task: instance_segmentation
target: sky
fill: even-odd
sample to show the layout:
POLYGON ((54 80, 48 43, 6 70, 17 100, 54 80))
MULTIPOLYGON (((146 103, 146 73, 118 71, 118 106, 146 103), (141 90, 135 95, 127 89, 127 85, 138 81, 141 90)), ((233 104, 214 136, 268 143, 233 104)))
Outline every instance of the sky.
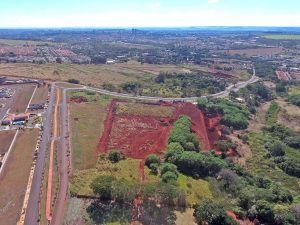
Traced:
POLYGON ((202 26, 293 26, 300 27, 300 0, 0 0, 0 28, 44 28, 48 27, 52 28, 57 27, 179 27, 202 26))

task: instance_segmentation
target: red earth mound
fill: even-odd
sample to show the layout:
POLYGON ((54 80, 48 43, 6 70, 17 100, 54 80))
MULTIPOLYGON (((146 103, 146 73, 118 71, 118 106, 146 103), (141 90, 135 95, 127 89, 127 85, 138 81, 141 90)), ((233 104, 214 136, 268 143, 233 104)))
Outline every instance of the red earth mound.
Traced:
MULTIPOLYGON (((221 134, 219 125, 218 127, 219 116, 215 116, 210 118, 206 118, 203 112, 196 106, 191 103, 179 102, 173 103, 175 104, 160 102, 155 105, 168 106, 173 105, 175 109, 171 118, 150 116, 145 116, 122 114, 115 114, 114 111, 117 101, 118 100, 114 100, 109 104, 107 117, 105 121, 104 130, 98 146, 98 152, 105 152, 112 149, 121 150, 126 156, 138 159, 143 159, 152 153, 158 154, 158 155, 162 154, 167 145, 169 134, 172 128, 172 123, 176 121, 180 115, 188 115, 192 120, 192 129, 199 139, 202 146, 203 150, 207 151, 213 148, 214 142, 220 138, 221 134)), ((136 103, 139 104, 148 104, 146 103, 136 103)))

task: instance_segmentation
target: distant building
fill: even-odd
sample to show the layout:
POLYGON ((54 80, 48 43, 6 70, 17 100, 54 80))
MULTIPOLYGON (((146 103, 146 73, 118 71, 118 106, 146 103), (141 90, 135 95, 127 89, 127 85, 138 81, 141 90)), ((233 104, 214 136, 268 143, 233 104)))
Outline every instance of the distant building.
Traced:
POLYGON ((4 76, 0 76, 0 83, 4 83, 6 81, 6 77, 4 76))
POLYGON ((116 61, 114 60, 108 60, 107 59, 106 64, 115 64, 116 61))
POLYGON ((18 115, 12 114, 7 116, 2 120, 1 124, 5 126, 13 124, 16 125, 21 125, 25 124, 25 122, 29 119, 30 113, 22 113, 20 114, 16 114, 18 115))
POLYGON ((45 104, 41 103, 42 104, 30 104, 29 108, 27 108, 31 110, 35 110, 44 109, 45 108, 45 104))

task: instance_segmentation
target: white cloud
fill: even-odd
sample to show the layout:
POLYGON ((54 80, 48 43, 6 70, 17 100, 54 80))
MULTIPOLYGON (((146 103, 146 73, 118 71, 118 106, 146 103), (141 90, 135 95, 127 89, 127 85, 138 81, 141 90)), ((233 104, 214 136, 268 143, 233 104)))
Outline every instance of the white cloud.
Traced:
POLYGON ((208 0, 208 3, 213 4, 219 3, 221 1, 219 0, 208 0))

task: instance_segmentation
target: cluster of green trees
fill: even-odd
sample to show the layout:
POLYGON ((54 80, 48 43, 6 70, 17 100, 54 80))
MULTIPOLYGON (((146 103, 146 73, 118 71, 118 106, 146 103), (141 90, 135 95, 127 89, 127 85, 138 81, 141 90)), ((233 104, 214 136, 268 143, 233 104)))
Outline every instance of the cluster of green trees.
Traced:
POLYGON ((250 173, 242 167, 234 164, 229 164, 229 167, 222 169, 218 175, 218 177, 220 188, 227 192, 234 198, 237 203, 237 207, 232 210, 240 217, 247 217, 253 220, 257 220, 261 223, 273 225, 274 224, 278 225, 285 224, 296 224, 296 214, 291 212, 291 208, 285 208, 282 212, 277 212, 275 206, 277 204, 291 204, 293 201, 293 196, 288 190, 284 189, 276 183, 270 180, 250 173), (282 223, 283 220, 288 220, 291 219, 292 223, 282 223))
POLYGON ((101 175, 92 181, 92 182, 90 186, 94 193, 96 195, 102 200, 112 200, 123 203, 124 202, 129 202, 133 201, 137 194, 139 190, 139 184, 135 181, 129 181, 125 179, 119 179, 119 180, 112 176, 102 175, 101 175))
POLYGON ((199 97, 203 94, 213 94, 225 90, 227 84, 227 80, 223 79, 213 76, 203 72, 193 73, 165 73, 161 72, 155 79, 155 83, 159 86, 159 89, 172 90, 174 93, 179 91, 181 93, 181 97, 186 97, 195 96, 199 97))
POLYGON ((120 151, 116 150, 111 150, 108 155, 108 158, 112 163, 116 163, 123 159, 125 159, 125 157, 120 151))
POLYGON ((261 82, 259 82, 247 86, 247 87, 241 89, 237 92, 231 92, 230 94, 230 98, 231 96, 233 100, 238 97, 243 98, 250 112, 254 114, 256 113, 256 107, 257 107, 262 103, 274 99, 274 95, 271 90, 267 87, 261 82))
POLYGON ((230 140, 220 140, 216 142, 215 145, 223 152, 224 152, 229 149, 236 149, 237 146, 230 140))
POLYGON ((247 108, 237 103, 235 103, 229 100, 223 99, 199 99, 198 102, 198 107, 207 111, 207 113, 219 113, 223 115, 220 121, 220 122, 226 126, 231 127, 234 129, 246 129, 248 126, 248 122, 249 112, 247 108))
POLYGON ((187 151, 199 151, 200 149, 199 143, 198 139, 195 134, 191 132, 192 123, 190 118, 184 115, 181 115, 177 121, 175 122, 168 141, 170 143, 178 143, 187 151))
POLYGON ((294 157, 294 154, 291 154, 291 152, 298 153, 299 155, 300 145, 300 135, 292 130, 280 124, 274 124, 274 125, 263 128, 264 132, 268 133, 272 139, 265 146, 269 153, 270 153, 269 157, 273 157, 275 163, 286 173, 293 176, 300 178, 300 160, 298 157, 294 157), (288 149, 289 147, 289 154, 286 154, 288 149))
POLYGON ((178 171, 184 174, 192 176, 196 178, 210 176, 214 175, 227 165, 225 162, 219 158, 209 154, 199 153, 199 143, 197 137, 191 133, 191 121, 189 117, 185 116, 180 116, 180 118, 174 123, 174 127, 169 138, 169 143, 164 158, 166 162, 173 164, 177 166, 178 171))
POLYGON ((193 207, 194 209, 194 215, 195 219, 198 224, 221 225, 238 225, 238 224, 233 218, 229 216, 224 207, 221 203, 214 201, 210 200, 206 200, 201 203, 202 204, 197 204, 193 207))
POLYGON ((255 68, 257 76, 258 76, 265 79, 269 79, 273 80, 277 78, 275 73, 277 66, 273 64, 268 62, 256 62, 255 64, 255 68))
POLYGON ((68 79, 67 82, 75 84, 80 84, 80 81, 76 79, 68 79))
POLYGON ((293 94, 289 95, 289 96, 288 100, 293 104, 297 106, 300 106, 300 94, 293 94))

